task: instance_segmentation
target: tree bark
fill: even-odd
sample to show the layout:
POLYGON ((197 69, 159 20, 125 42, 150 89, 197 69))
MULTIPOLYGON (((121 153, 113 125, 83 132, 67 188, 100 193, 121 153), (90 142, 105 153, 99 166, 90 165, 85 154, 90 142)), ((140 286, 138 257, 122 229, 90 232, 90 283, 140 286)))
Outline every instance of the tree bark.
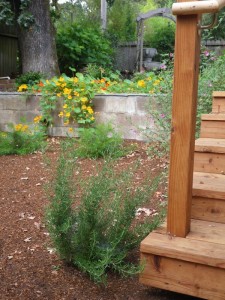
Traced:
POLYGON ((19 46, 21 59, 22 73, 31 72, 39 72, 50 78, 56 75, 59 75, 59 71, 57 55, 56 48, 55 35, 55 31, 51 21, 49 0, 32 0, 29 8, 29 12, 34 16, 35 22, 31 28, 27 29, 19 28, 19 46))

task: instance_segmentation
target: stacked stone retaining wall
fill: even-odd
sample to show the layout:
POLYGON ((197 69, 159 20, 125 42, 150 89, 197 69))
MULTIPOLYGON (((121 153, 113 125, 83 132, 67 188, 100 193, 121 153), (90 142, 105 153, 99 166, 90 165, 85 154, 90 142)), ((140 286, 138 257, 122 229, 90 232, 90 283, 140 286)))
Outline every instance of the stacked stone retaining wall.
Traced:
MULTIPOLYGON (((123 138, 128 139, 145 140, 145 136, 144 134, 145 128, 151 128, 155 125, 148 111, 149 101, 154 101, 154 97, 147 95, 137 95, 120 94, 116 95, 98 95, 93 99, 96 121, 98 123, 104 123, 111 122, 114 126, 116 130, 122 134, 123 138)), ((39 104, 41 95, 27 95, 19 93, 12 93, 4 92, 0 94, 0 131, 6 131, 10 130, 8 124, 17 124, 21 122, 21 119, 26 119, 27 122, 33 122, 34 117, 41 114, 41 109, 39 104)), ((62 118, 57 117, 61 106, 59 103, 57 110, 53 113, 54 121, 54 126, 49 128, 49 136, 66 136, 68 132, 68 126, 64 126, 62 118)))

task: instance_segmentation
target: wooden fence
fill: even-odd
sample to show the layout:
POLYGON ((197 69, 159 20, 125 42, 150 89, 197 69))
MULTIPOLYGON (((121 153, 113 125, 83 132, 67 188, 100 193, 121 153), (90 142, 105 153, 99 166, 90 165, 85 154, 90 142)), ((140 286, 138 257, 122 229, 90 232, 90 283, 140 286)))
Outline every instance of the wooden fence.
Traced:
POLYGON ((17 72, 17 67, 18 47, 18 40, 15 28, 7 26, 1 26, 0 31, 0 77, 10 76, 8 77, 13 78, 14 78, 17 72))

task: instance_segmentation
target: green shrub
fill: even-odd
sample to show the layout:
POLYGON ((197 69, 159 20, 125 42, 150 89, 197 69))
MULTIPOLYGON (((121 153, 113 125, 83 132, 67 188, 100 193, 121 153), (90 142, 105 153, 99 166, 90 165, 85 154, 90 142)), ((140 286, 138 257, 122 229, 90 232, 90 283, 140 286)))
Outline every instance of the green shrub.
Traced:
POLYGON ((16 78, 16 82, 17 86, 19 86, 23 84, 32 85, 34 85, 40 82, 40 81, 43 76, 41 73, 37 72, 29 72, 25 73, 16 78))
POLYGON ((161 87, 162 93, 158 93, 152 96, 149 100, 146 106, 146 109, 149 115, 150 119, 154 122, 154 126, 146 127, 142 132, 145 137, 150 144, 148 151, 152 156, 156 156, 160 157, 165 155, 169 153, 170 140, 171 128, 172 102, 172 87, 173 77, 172 70, 168 70, 163 72, 163 79, 161 82, 161 87))
POLYGON ((80 191, 78 183, 73 183, 73 169, 75 165, 71 159, 70 151, 65 146, 58 161, 57 174, 54 185, 54 195, 47 211, 47 218, 49 226, 49 230, 55 247, 61 258, 77 267, 86 273, 96 282, 106 282, 107 273, 109 269, 116 272, 124 276, 136 274, 141 268, 128 260, 130 251, 136 247, 140 242, 159 222, 160 218, 150 219, 143 223, 134 222, 135 218, 135 212, 140 205, 150 200, 151 194, 156 188, 158 184, 158 178, 154 179, 151 183, 143 184, 136 189, 132 188, 132 178, 134 170, 125 171, 118 174, 113 171, 113 165, 109 162, 100 170, 96 176, 91 176, 81 187, 80 205, 73 204, 73 195, 76 196, 71 186, 77 186, 80 191))
POLYGON ((225 52, 224 54, 220 56, 212 62, 211 62, 206 66, 204 68, 200 77, 199 84, 199 89, 198 93, 199 95, 198 99, 197 120, 197 129, 196 133, 198 137, 199 133, 199 132, 201 120, 201 115, 204 113, 210 113, 212 108, 212 95, 213 91, 224 91, 225 89, 225 80, 224 82, 225 74, 225 52))
POLYGON ((76 156, 81 157, 92 158, 109 157, 114 158, 122 156, 127 152, 123 146, 123 140, 120 134, 115 132, 114 127, 110 124, 99 124, 92 128, 86 128, 80 131, 80 138, 78 141, 78 147, 76 150, 76 156))
POLYGON ((33 126, 29 126, 21 123, 14 126, 9 126, 12 128, 12 132, 0 132, 0 155, 4 155, 17 154, 22 155, 35 152, 35 151, 39 150, 43 151, 45 149, 46 145, 45 137, 45 133, 42 127, 38 125, 33 126))
POLYGON ((147 28, 145 34, 144 40, 146 45, 148 45, 152 48, 156 48, 158 52, 158 58, 156 57, 152 60, 161 59, 161 55, 162 55, 175 52, 174 51, 175 35, 175 26, 173 22, 172 21, 168 21, 156 19, 152 19, 146 24, 147 28), (149 29, 148 31, 148 27, 149 25, 149 29))
POLYGON ((106 39, 100 29, 93 27, 88 27, 81 24, 74 23, 74 24, 67 26, 62 27, 58 30, 57 37, 57 50, 59 62, 60 70, 65 73, 71 75, 69 67, 74 67, 79 70, 85 66, 90 63, 94 63, 104 67, 111 65, 112 55, 112 50, 110 42, 106 39))

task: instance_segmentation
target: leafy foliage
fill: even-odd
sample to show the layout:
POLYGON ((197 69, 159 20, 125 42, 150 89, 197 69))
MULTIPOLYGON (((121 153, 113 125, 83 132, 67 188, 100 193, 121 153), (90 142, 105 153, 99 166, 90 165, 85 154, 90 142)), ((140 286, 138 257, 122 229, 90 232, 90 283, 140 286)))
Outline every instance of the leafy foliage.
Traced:
POLYGON ((106 39, 102 33, 99 28, 83 26, 82 24, 75 23, 71 25, 62 27, 58 29, 57 40, 57 49, 59 61, 60 70, 68 75, 69 71, 69 67, 74 67, 79 70, 85 66, 90 63, 95 63, 101 66, 110 66, 112 57, 112 50, 110 42, 106 39))
POLYGON ((58 115, 58 117, 62 118, 64 122, 64 125, 75 122, 84 126, 87 126, 93 123, 95 119, 93 115, 94 113, 92 106, 92 98, 94 97, 96 89, 95 84, 92 78, 88 76, 84 76, 80 73, 76 73, 76 76, 71 78, 64 75, 58 78, 55 77, 50 80, 47 80, 37 85, 31 89, 41 91, 43 96, 40 103, 43 113, 43 117, 50 125, 53 121, 53 112, 59 104, 59 100, 63 98, 63 105, 61 105, 61 110, 58 115))
POLYGON ((109 11, 108 18, 109 19, 108 26, 108 30, 110 37, 113 37, 113 39, 122 42, 135 41, 136 39, 136 18, 138 14, 139 10, 139 8, 138 4, 133 1, 117 0, 115 0, 113 5, 109 11))
POLYGON ((149 155, 161 157, 169 153, 170 138, 171 128, 172 100, 172 81, 173 75, 172 72, 174 71, 168 68, 168 70, 164 71, 162 75, 163 76, 162 87, 161 87, 163 92, 152 96, 149 100, 147 107, 147 110, 150 116, 154 123, 153 127, 146 128, 143 133, 150 144, 148 151, 149 155))
MULTIPOLYGON (((216 25, 212 28, 208 30, 203 30, 202 35, 203 40, 216 40, 225 39, 225 33, 224 29, 225 23, 225 8, 223 8, 218 14, 218 21, 216 25)), ((205 24, 209 24, 212 22, 211 17, 212 19, 212 15, 206 14, 203 18, 204 25, 205 24)))
POLYGON ((14 19, 14 15, 12 9, 11 11, 11 6, 9 2, 7 1, 1 0, 0 3, 0 23, 5 23, 7 25, 12 25, 14 19))
POLYGON ((151 184, 143 184, 134 190, 132 187, 131 181, 134 170, 123 172, 117 175, 113 170, 112 165, 109 163, 93 177, 86 181, 84 186, 81 187, 82 193, 79 206, 73 205, 74 209, 71 208, 73 202, 72 181, 73 167, 75 165, 71 159, 70 151, 65 146, 59 159, 57 170, 57 176, 54 185, 54 195, 51 200, 47 213, 47 218, 51 237, 56 248, 61 258, 77 267, 88 274, 96 282, 106 282, 107 270, 115 271, 125 276, 131 275, 140 271, 140 267, 128 261, 129 252, 136 247, 144 236, 158 224, 159 218, 141 223, 137 224, 134 220, 137 207, 149 199, 151 194, 158 185, 158 179, 154 179, 151 184))
POLYGON ((225 67, 224 69, 225 61, 225 53, 222 53, 224 54, 220 56, 215 60, 214 60, 207 65, 208 66, 204 68, 200 77, 199 84, 199 97, 198 101, 197 120, 197 134, 198 134, 200 126, 200 120, 201 114, 211 112, 212 100, 212 95, 213 91, 221 91, 225 90, 225 84, 224 80, 225 76, 225 67))
POLYGON ((4 23, 7 25, 14 25, 14 21, 16 20, 16 21, 22 28, 27 29, 31 27, 33 25, 35 21, 33 16, 29 11, 29 6, 31 2, 31 0, 23 0, 17 1, 16 5, 12 5, 11 1, 1 0, 0 3, 0 22, 4 23), (18 13, 15 13, 14 9, 15 9, 16 6, 18 9, 18 13))
MULTIPOLYGON (((175 26, 173 22, 171 21, 160 20, 159 18, 155 19, 150 19, 146 26, 147 27, 144 39, 146 44, 153 48, 156 48, 158 52, 160 58, 165 54, 172 53, 174 52, 175 34, 175 26)), ((153 59, 157 59, 157 56, 156 58, 153 59)))
POLYGON ((12 132, 0 132, 0 155, 4 155, 17 154, 22 155, 35 152, 35 151, 39 150, 43 151, 46 146, 45 137, 45 133, 43 129, 40 125, 30 126, 21 123, 14 126, 13 125, 9 126, 12 128, 12 132))
POLYGON ((19 86, 23 84, 33 85, 39 83, 42 77, 42 74, 38 72, 29 72, 25 73, 16 78, 16 82, 17 86, 19 86))
POLYGON ((79 157, 95 158, 106 157, 116 158, 122 156, 126 153, 126 149, 123 146, 123 140, 120 134, 115 132, 112 125, 108 123, 109 124, 99 124, 95 126, 97 127, 92 128, 88 128, 80 131, 80 138, 78 141, 78 147, 76 150, 76 155, 79 157))

